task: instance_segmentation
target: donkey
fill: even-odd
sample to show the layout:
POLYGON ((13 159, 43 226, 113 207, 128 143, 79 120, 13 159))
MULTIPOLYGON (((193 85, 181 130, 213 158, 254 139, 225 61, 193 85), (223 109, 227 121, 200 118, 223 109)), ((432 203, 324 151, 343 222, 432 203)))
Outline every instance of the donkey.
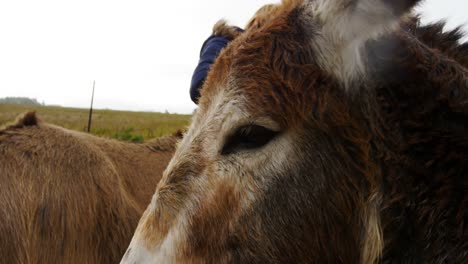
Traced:
POLYGON ((176 135, 139 144, 119 142, 115 140, 101 138, 40 122, 34 113, 27 113, 13 125, 0 130, 0 263, 115 263, 121 259, 143 212, 149 202, 164 169, 171 158, 180 135, 176 135))
POLYGON ((212 67, 202 89, 198 109, 187 132, 164 173, 151 202, 142 217, 121 263, 466 263, 468 259, 468 86, 468 45, 456 43, 461 35, 458 30, 442 33, 441 23, 422 28, 410 13, 419 0, 284 0, 263 19, 258 20, 224 49, 212 67))

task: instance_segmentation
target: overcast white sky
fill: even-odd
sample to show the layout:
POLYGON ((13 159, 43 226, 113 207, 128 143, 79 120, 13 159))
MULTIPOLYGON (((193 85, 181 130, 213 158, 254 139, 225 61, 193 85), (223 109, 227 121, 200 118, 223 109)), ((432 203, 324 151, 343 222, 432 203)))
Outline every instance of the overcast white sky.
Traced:
MULTIPOLYGON (((93 80, 96 80, 95 107, 125 110, 143 110, 191 113, 195 106, 191 101, 188 93, 192 72, 197 63, 201 44, 210 35, 212 26, 220 17, 242 27, 261 5, 280 0, 198 0, 161 1, 135 0, 130 1, 114 0, 2 0, 0 4, 0 97, 13 96, 25 96, 35 98, 48 104, 77 107, 88 107, 93 80)), ((448 17, 450 27, 468 23, 468 0, 427 0, 420 10, 426 22, 448 17)))

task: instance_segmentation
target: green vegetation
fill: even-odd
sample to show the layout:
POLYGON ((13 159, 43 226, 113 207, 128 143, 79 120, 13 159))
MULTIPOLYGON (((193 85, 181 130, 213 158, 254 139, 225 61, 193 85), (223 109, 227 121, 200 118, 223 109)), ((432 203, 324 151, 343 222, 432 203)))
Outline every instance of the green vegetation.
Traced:
POLYGON ((144 140, 143 136, 134 134, 133 128, 129 128, 123 131, 119 131, 114 134, 114 138, 125 141, 139 142, 143 142, 144 140))
MULTIPOLYGON (((166 114, 168 113, 144 112, 119 111, 109 110, 94 110, 91 128, 91 133, 96 135, 123 140, 137 142, 174 133, 178 130, 186 128, 190 120, 190 115, 166 114)), ((85 109, 70 108, 38 105, 39 106, 8 104, 0 104, 0 126, 13 122, 18 116, 29 111, 36 111, 40 119, 46 122, 74 130, 81 131, 87 131, 87 127, 89 111, 85 109)))

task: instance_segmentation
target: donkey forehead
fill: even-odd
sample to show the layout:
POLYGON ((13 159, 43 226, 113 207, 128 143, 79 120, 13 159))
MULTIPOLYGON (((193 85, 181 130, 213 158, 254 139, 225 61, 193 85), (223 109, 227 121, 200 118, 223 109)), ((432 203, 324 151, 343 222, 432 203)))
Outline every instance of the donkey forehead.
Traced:
POLYGON ((315 95, 322 89, 328 90, 332 87, 355 90, 368 85, 369 75, 363 51, 366 42, 398 29, 401 16, 418 1, 340 0, 315 0, 311 1, 285 0, 273 12, 270 19, 259 21, 264 24, 249 29, 229 45, 220 55, 211 70, 201 94, 200 109, 210 106, 210 98, 221 91, 225 93, 226 98, 240 98, 245 104, 243 109, 255 114, 272 116, 282 126, 289 126, 306 117, 314 105, 315 95))
POLYGON ((293 10, 286 15, 280 16, 270 20, 269 24, 262 27, 249 30, 232 42, 219 56, 212 68, 201 92, 200 109, 206 109, 213 106, 213 98, 222 93, 226 101, 232 100, 250 115, 262 117, 267 116, 273 119, 281 126, 290 126, 294 122, 304 117, 313 105, 311 101, 314 99, 314 88, 324 77, 318 66, 313 63, 307 39, 307 33, 296 15, 299 10, 293 10))

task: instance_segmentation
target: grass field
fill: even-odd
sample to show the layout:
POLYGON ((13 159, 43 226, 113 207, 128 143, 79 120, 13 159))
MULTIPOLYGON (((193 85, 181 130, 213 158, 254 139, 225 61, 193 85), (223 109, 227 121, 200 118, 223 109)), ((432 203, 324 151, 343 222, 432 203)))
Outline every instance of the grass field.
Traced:
MULTIPOLYGON (((189 123, 191 115, 166 114, 162 113, 148 112, 115 111, 113 110, 94 110, 91 130, 91 134, 124 140, 138 142, 145 140, 170 134, 180 129, 186 128, 189 123)), ((0 104, 0 127, 14 121, 19 115, 28 111, 35 111, 41 120, 70 129, 81 131, 86 131, 87 127, 89 111, 85 109, 70 108, 46 106, 32 106, 20 105, 0 104)))

